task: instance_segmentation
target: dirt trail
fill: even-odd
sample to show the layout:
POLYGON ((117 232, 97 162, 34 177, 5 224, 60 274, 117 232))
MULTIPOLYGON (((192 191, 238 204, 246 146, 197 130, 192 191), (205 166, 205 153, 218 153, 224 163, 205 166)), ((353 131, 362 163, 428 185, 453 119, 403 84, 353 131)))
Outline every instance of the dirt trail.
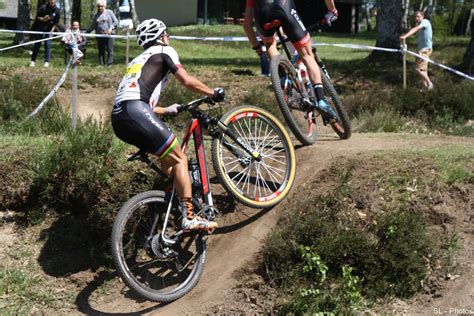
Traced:
MULTIPOLYGON (((208 255, 203 276, 195 289, 183 298, 170 304, 162 306, 155 303, 135 301, 124 296, 124 291, 117 295, 102 297, 95 303, 90 303, 94 311, 105 314, 112 313, 131 313, 157 315, 189 315, 203 313, 211 313, 210 306, 222 305, 225 312, 226 303, 231 297, 232 288, 239 284, 238 270, 251 264, 260 248, 264 239, 271 230, 277 226, 279 214, 293 198, 297 198, 298 187, 318 172, 328 167, 333 159, 338 156, 353 156, 370 151, 383 150, 411 149, 430 148, 444 146, 455 143, 470 146, 474 145, 474 139, 406 134, 354 134, 352 138, 346 141, 340 141, 333 137, 321 137, 314 146, 297 148, 297 175, 294 186, 287 200, 271 210, 253 210, 238 204, 235 210, 219 220, 222 233, 213 235, 210 239, 208 245, 208 255)), ((460 306, 468 307, 467 302, 472 302, 472 289, 474 269, 470 263, 468 277, 452 284, 453 293, 449 292, 435 306, 452 306, 458 301, 460 306)), ((422 313, 427 309, 420 306, 416 313, 422 313)), ((468 239, 464 240, 472 244, 472 231, 468 239)), ((414 310, 400 306, 400 311, 414 310)))

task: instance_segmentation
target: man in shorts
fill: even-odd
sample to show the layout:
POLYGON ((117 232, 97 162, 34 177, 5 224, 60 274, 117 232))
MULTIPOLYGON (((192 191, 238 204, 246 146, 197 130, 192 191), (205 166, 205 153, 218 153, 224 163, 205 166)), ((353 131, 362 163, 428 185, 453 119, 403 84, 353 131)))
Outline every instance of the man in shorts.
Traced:
POLYGON ((181 64, 177 52, 169 44, 169 37, 166 26, 162 21, 155 19, 150 19, 142 22, 136 29, 137 43, 146 50, 131 62, 117 90, 114 107, 112 113, 112 125, 115 133, 120 139, 160 158, 162 172, 173 177, 176 190, 179 200, 179 208, 183 216, 182 227, 185 231, 200 230, 211 232, 217 227, 217 223, 195 216, 192 203, 192 191, 187 158, 173 133, 158 116, 162 115, 170 115, 177 114, 180 105, 176 104, 166 107, 160 107, 158 103, 161 92, 166 84, 169 73, 172 73, 181 84, 190 91, 209 96, 215 103, 224 100, 225 93, 222 88, 211 89, 196 78, 188 74, 181 64))
MULTIPOLYGON (((417 25, 411 29, 405 34, 399 37, 403 40, 416 33, 417 33, 418 39, 418 53, 422 56, 428 58, 432 55, 432 29, 430 21, 424 18, 424 13, 421 11, 416 11, 415 16, 416 21, 417 25)), ((416 70, 421 80, 422 86, 427 90, 433 90, 433 84, 428 75, 428 61, 418 58, 416 62, 416 70)))
MULTIPOLYGON (((279 54, 277 49, 274 35, 277 29, 281 26, 298 53, 300 58, 307 68, 309 77, 315 89, 316 98, 315 107, 331 117, 335 119, 336 115, 329 105, 325 101, 320 69, 315 60, 311 44, 311 38, 295 8, 294 0, 247 0, 245 14, 244 29, 254 50, 260 55, 262 52, 262 48, 257 39, 252 24, 254 20, 260 37, 267 48, 270 59, 279 54)), ((328 11, 325 17, 326 23, 329 24, 337 19, 338 15, 333 0, 325 0, 328 11)))

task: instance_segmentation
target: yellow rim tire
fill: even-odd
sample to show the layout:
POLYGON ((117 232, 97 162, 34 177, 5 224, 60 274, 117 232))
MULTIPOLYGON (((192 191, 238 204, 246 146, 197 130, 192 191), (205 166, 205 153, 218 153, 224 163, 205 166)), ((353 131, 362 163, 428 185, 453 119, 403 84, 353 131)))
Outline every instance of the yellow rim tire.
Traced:
POLYGON ((222 142, 223 136, 218 137, 214 139, 212 149, 212 157, 214 168, 219 179, 227 191, 231 194, 240 202, 248 206, 256 208, 266 208, 274 206, 283 200, 289 192, 294 182, 296 166, 296 162, 294 148, 289 136, 282 124, 270 113, 260 108, 252 106, 241 106, 232 109, 221 118, 221 122, 230 127, 237 121, 254 117, 259 119, 262 123, 265 122, 272 128, 282 144, 285 150, 285 155, 286 161, 284 180, 282 184, 271 194, 261 197, 251 197, 247 196, 233 183, 225 169, 222 156, 222 151, 224 146, 222 142))

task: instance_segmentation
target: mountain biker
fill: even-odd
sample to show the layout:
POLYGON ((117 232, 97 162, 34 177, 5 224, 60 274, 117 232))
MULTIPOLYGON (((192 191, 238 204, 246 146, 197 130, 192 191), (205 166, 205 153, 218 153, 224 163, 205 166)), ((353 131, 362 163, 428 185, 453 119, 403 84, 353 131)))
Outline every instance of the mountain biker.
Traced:
MULTIPOLYGON (((252 27, 252 23, 255 19, 257 29, 263 42, 267 48, 267 52, 270 59, 279 54, 277 49, 274 35, 277 29, 281 26, 298 53, 300 58, 307 68, 309 77, 314 87, 316 95, 317 101, 316 107, 321 110, 332 118, 336 116, 334 112, 325 101, 320 69, 315 60, 311 44, 311 38, 295 8, 294 0, 246 0, 246 7, 244 25, 244 29, 254 50, 256 51, 258 55, 262 54, 262 48, 252 27)), ((328 11, 323 22, 330 24, 337 19, 338 14, 333 0, 325 0, 328 11)))
POLYGON ((139 24, 136 30, 138 45, 144 48, 144 52, 134 59, 129 64, 125 75, 120 83, 116 93, 115 103, 112 113, 112 124, 115 134, 122 140, 159 157, 162 171, 167 175, 174 177, 174 183, 179 199, 179 209, 183 216, 182 227, 185 231, 194 230, 204 230, 210 232, 217 227, 216 223, 194 215, 192 203, 192 192, 187 157, 182 151, 181 147, 173 133, 158 116, 177 114, 180 105, 174 104, 167 107, 162 107, 158 105, 160 94, 167 82, 169 73, 173 74, 180 83, 188 90, 208 96, 215 102, 221 102, 226 95, 222 88, 217 88, 213 90, 196 78, 188 74, 181 64, 177 52, 169 44, 169 37, 166 26, 162 21, 155 19, 148 19, 139 24))

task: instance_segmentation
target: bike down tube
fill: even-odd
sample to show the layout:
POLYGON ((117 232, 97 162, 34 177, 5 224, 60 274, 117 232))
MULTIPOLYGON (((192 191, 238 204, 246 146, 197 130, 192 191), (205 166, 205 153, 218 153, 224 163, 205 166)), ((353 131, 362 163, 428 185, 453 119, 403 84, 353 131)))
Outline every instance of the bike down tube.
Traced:
MULTIPOLYGON (((236 136, 225 124, 220 121, 217 122, 219 128, 224 134, 228 136, 234 141, 238 143, 244 150, 246 152, 252 156, 252 158, 258 161, 261 161, 262 157, 259 152, 255 151, 247 144, 242 141, 241 141, 240 137, 236 136)), ((254 113, 252 114, 255 116, 258 114, 254 113)), ((243 115, 247 115, 249 114, 245 114, 243 115)))
POLYGON ((213 206, 213 203, 211 190, 209 177, 207 167, 205 155, 205 151, 203 143, 203 139, 202 128, 197 119, 197 124, 194 124, 193 133, 195 148, 196 155, 200 173, 202 189, 203 191, 203 195, 204 203, 210 206, 213 206))

